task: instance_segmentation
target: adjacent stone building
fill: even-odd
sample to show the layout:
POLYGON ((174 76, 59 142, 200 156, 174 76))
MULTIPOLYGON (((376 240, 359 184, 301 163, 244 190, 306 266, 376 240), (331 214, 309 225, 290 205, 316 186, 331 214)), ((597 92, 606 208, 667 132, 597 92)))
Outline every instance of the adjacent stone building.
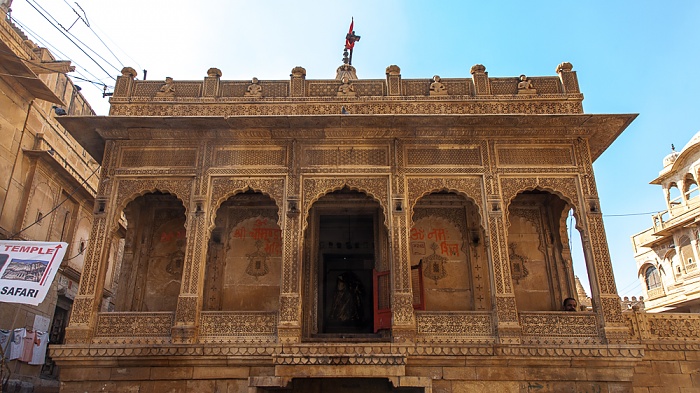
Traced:
POLYGON ((700 133, 698 133, 679 151, 674 150, 663 160, 663 168, 656 179, 650 183, 662 186, 666 209, 652 216, 653 226, 633 236, 632 241, 638 269, 638 273, 645 299, 646 311, 651 312, 685 312, 696 313, 700 312, 700 269, 698 269, 698 223, 700 215, 700 202, 698 184, 700 161, 700 133))
MULTIPOLYGON (((42 241, 63 241, 68 243, 66 257, 44 302, 37 306, 0 303, 0 329, 24 328, 49 332, 51 343, 61 344, 77 289, 93 222, 93 206, 99 178, 99 165, 90 155, 56 120, 60 113, 75 116, 91 116, 95 114, 80 92, 80 88, 65 75, 73 69, 69 61, 57 61, 46 48, 40 48, 28 39, 6 16, 10 2, 2 1, 0 8, 0 238, 42 241)), ((22 392, 48 385, 57 385, 58 372, 53 361, 49 357, 44 365, 34 365, 14 360, 9 362, 9 368, 2 368, 3 379, 9 375, 9 389, 20 388, 22 392)), ((119 237, 115 237, 112 260, 118 260, 119 237)), ((109 297, 111 284, 108 280, 103 288, 105 296, 109 297)))
POLYGON ((200 81, 140 81, 134 69, 125 67, 116 84, 109 116, 65 116, 59 121, 103 165, 85 266, 65 342, 51 353, 62 368, 62 391, 241 392, 530 392, 612 392, 689 391, 700 386, 690 375, 699 358, 697 330, 679 330, 678 326, 700 327, 698 319, 622 312, 611 265, 592 164, 637 115, 584 113, 576 72, 570 63, 561 63, 553 76, 491 78, 483 65, 472 66, 469 78, 404 79, 398 66, 387 66, 385 79, 358 79, 354 67, 343 64, 333 80, 307 79, 306 69, 295 66, 288 80, 226 81, 215 67, 200 81), (590 285, 591 311, 561 312, 563 299, 581 294, 573 272, 566 220, 572 210, 581 237, 590 285), (122 217, 126 223, 123 263, 110 307, 102 292, 111 279, 109 258, 122 217))

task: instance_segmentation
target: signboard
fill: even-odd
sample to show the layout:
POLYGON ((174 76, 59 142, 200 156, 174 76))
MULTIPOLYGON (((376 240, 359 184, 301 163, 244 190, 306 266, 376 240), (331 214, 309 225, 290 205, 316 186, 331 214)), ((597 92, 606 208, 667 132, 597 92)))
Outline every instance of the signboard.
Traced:
POLYGON ((22 303, 26 304, 37 305, 43 301, 52 283, 58 269, 65 255, 67 243, 62 242, 0 241, 0 302, 22 303))

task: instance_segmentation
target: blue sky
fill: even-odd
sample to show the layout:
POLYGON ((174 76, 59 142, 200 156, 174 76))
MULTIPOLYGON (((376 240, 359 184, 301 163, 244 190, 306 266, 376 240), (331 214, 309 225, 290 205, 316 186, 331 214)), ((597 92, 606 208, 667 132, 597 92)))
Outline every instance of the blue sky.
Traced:
MULTIPOLYGON (((700 2, 681 0, 663 4, 649 1, 594 1, 578 2, 544 1, 341 1, 175 1, 163 2, 124 0, 117 2, 78 2, 92 27, 121 61, 116 61, 81 20, 69 30, 114 65, 114 69, 97 59, 115 78, 123 66, 131 66, 138 70, 148 69, 148 79, 202 80, 210 66, 222 69, 224 79, 287 79, 293 66, 304 66, 310 79, 333 78, 341 61, 344 38, 351 16, 355 17, 355 30, 363 39, 356 45, 353 60, 360 78, 383 78, 387 65, 399 64, 404 78, 468 77, 471 65, 484 64, 491 77, 555 75, 555 67, 564 60, 572 63, 577 71, 586 113, 636 113, 640 115, 594 164, 609 245, 620 296, 641 295, 629 236, 652 226, 650 215, 626 215, 664 210, 665 205, 661 188, 647 184, 661 171, 663 157, 670 153, 671 142, 680 149, 700 128, 697 94, 700 90, 699 59, 700 28, 700 2)), ((38 43, 56 48, 79 65, 82 76, 111 85, 114 81, 50 26, 29 3, 39 4, 67 28, 77 19, 75 1, 14 0, 12 16, 37 34, 28 34, 38 43)), ((101 89, 76 80, 98 113, 107 114, 108 102, 100 96, 101 89)))

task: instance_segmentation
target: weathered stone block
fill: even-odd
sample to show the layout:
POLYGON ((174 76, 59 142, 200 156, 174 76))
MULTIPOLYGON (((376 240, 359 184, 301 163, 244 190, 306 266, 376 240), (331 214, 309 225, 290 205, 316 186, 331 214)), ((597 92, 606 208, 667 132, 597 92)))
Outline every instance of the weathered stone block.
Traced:
POLYGON ((167 380, 188 379, 192 379, 193 373, 193 367, 152 367, 150 374, 152 380, 167 380))
POLYGON ((473 380, 477 379, 476 367, 445 367, 442 369, 443 373, 443 378, 449 380, 473 380))
POLYGON ((521 393, 520 383, 510 381, 509 382, 501 381, 503 382, 483 381, 452 381, 452 393, 480 393, 484 392, 503 393, 521 393))
POLYGON ((631 381, 633 378, 634 372, 632 368, 612 368, 602 369, 594 368, 592 369, 586 369, 586 375, 588 380, 595 381, 631 381))
POLYGON ((498 366, 493 366, 489 367, 476 367, 476 380, 521 380, 529 378, 530 372, 527 370, 518 367, 514 368, 498 366))
POLYGON ((111 368, 100 368, 97 367, 93 368, 81 368, 77 369, 73 368, 65 368, 61 369, 60 378, 63 382, 74 381, 86 381, 97 380, 106 381, 110 379, 111 372, 111 368))
POLYGON ((113 380, 128 380, 132 381, 143 380, 148 380, 150 377, 150 367, 125 367, 121 368, 111 368, 110 379, 113 380))
POLYGON ((196 367, 193 371, 192 379, 236 379, 247 378, 250 374, 250 369, 247 367, 196 367))
POLYGON ((677 374, 681 373, 681 369, 680 362, 676 361, 660 361, 652 363, 652 368, 653 372, 658 373, 673 374, 677 374))

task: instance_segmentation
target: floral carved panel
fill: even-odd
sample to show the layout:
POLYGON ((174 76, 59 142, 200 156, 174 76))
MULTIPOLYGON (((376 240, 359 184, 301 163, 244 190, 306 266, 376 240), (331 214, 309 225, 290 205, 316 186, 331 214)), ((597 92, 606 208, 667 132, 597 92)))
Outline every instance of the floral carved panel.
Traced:
POLYGON ((200 334, 202 341, 207 342, 234 341, 232 342, 248 341, 252 340, 256 342, 274 342, 277 329, 277 312, 208 312, 204 311, 201 316, 201 323, 200 334))
POLYGON ((592 313, 577 313, 543 312, 536 313, 532 312, 520 312, 520 321, 523 335, 546 337, 554 336, 559 337, 563 336, 570 337, 597 337, 599 333, 597 323, 596 315, 592 313))

